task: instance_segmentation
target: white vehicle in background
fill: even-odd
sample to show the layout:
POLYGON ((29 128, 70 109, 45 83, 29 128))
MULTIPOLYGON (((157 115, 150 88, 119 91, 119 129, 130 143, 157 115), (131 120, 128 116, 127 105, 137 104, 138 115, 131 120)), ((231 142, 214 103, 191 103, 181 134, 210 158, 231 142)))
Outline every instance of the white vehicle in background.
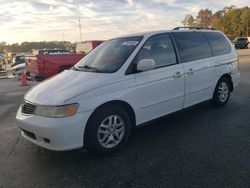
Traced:
POLYGON ((103 42, 105 41, 99 40, 93 40, 91 41, 86 41, 77 43, 76 48, 76 53, 87 54, 103 42))
POLYGON ((26 67, 25 63, 20 63, 22 64, 18 64, 12 67, 12 71, 13 75, 18 77, 19 78, 20 78, 23 71, 24 71, 25 75, 26 73, 26 67))
POLYGON ((159 31, 136 34, 117 38, 106 41, 90 52, 71 69, 63 72, 37 85, 27 92, 24 98, 24 102, 20 107, 16 116, 20 128, 24 137, 35 144, 51 150, 67 150, 85 147, 99 154, 109 154, 119 150, 126 144, 133 128, 144 123, 210 99, 217 106, 224 106, 229 99, 230 94, 239 83, 240 75, 238 68, 238 58, 234 47, 222 32, 211 30, 200 30, 184 31, 172 30, 170 31, 159 31))
POLYGON ((17 55, 13 58, 12 62, 13 60, 12 65, 12 71, 13 75, 18 77, 19 79, 23 71, 26 73, 26 67, 24 59, 25 58, 24 55, 17 55))

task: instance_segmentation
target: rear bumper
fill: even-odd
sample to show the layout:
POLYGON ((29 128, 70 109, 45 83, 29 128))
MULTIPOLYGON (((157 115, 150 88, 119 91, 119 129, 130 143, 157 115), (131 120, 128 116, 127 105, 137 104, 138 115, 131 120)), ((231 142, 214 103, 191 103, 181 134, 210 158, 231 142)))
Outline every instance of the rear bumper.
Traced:
POLYGON ((238 45, 235 45, 235 48, 240 49, 248 48, 248 44, 242 44, 238 45))
POLYGON ((68 117, 58 118, 54 118, 44 117, 36 115, 24 115, 21 111, 20 107, 17 113, 16 118, 18 122, 18 126, 22 131, 22 136, 31 142, 42 147, 49 149, 49 150, 60 151, 75 149, 83 147, 84 133, 85 128, 88 118, 90 114, 89 112, 83 113, 78 113, 72 116, 68 117))

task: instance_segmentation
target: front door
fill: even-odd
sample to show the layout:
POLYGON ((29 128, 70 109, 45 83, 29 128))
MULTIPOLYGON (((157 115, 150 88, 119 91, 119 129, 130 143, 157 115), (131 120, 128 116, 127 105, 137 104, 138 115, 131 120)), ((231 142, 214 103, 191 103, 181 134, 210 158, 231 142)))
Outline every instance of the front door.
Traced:
POLYGON ((153 59, 155 62, 155 69, 147 71, 134 74, 136 82, 137 88, 137 105, 139 108, 137 115, 138 123, 142 123, 170 113, 178 110, 182 109, 184 97, 184 69, 182 64, 178 64, 175 51, 169 34, 163 34, 161 35, 157 35, 152 37, 146 42, 137 55, 133 63, 137 63, 143 59, 153 59))

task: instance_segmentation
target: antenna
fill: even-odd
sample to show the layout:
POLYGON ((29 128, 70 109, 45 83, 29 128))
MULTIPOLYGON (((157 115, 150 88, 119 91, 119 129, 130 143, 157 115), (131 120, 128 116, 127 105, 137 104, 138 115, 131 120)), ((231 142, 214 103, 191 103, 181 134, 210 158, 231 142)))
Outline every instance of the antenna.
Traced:
POLYGON ((79 24, 80 38, 81 42, 82 41, 82 37, 81 24, 80 15, 79 6, 77 6, 78 18, 79 24))
POLYGON ((65 48, 66 50, 64 39, 64 30, 62 34, 63 36, 62 35, 63 39, 63 45, 65 48))

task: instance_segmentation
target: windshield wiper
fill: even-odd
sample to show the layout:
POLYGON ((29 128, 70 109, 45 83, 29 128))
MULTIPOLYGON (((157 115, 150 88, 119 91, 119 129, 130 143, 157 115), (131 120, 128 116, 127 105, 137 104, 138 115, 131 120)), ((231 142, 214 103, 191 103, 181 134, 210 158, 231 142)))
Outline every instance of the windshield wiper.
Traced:
POLYGON ((82 68, 95 71, 96 72, 101 72, 101 70, 95 67, 89 66, 90 65, 85 65, 83 66, 79 66, 76 68, 82 68))

